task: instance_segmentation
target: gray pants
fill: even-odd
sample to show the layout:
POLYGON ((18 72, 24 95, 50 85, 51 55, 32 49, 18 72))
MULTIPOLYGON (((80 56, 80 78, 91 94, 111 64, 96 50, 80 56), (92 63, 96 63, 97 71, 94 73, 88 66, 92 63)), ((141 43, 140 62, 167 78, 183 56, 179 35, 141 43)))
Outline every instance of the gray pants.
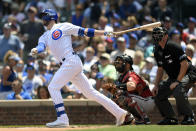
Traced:
POLYGON ((189 102, 188 99, 187 93, 189 89, 194 83, 195 82, 191 80, 188 75, 185 75, 182 80, 180 84, 176 86, 176 88, 172 90, 170 88, 171 83, 172 83, 176 80, 173 80, 169 79, 160 83, 158 93, 156 97, 155 98, 155 103, 158 108, 160 112, 163 117, 175 117, 175 114, 173 109, 170 103, 169 104, 168 96, 169 98, 172 94, 176 100, 176 104, 179 115, 186 115, 190 116, 193 115, 193 111, 192 110, 189 102))

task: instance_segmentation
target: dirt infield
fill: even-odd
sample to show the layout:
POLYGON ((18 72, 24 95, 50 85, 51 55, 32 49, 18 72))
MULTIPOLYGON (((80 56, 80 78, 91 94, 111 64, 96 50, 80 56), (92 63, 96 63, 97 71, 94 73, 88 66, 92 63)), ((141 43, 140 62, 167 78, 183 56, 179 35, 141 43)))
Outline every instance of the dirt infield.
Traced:
POLYGON ((54 128, 38 127, 18 127, 14 128, 16 127, 4 128, 0 128, 0 131, 61 131, 72 130, 76 130, 89 129, 93 129, 102 128, 113 127, 110 125, 105 125, 103 126, 71 126, 67 128, 54 128))

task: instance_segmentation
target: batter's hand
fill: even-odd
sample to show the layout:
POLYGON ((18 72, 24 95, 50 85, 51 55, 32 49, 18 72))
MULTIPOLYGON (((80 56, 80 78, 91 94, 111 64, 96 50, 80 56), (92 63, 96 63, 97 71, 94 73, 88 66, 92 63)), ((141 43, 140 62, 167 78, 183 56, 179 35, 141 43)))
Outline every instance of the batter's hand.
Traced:
POLYGON ((153 96, 156 96, 158 93, 158 87, 154 87, 152 91, 153 96))
POLYGON ((104 36, 111 37, 116 37, 116 33, 115 32, 107 31, 109 32, 104 32, 104 36))
POLYGON ((31 54, 32 56, 36 56, 38 53, 37 48, 33 48, 32 50, 31 48, 31 54))

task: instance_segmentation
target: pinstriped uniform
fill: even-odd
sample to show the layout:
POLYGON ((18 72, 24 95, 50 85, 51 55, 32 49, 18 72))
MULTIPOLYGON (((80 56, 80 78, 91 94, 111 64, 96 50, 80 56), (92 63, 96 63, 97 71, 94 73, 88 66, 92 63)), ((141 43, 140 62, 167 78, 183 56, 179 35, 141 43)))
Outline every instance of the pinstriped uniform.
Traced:
POLYGON ((72 46, 71 35, 78 35, 78 30, 79 32, 80 27, 73 25, 69 23, 59 23, 61 24, 56 24, 51 28, 53 29, 49 30, 42 35, 39 40, 39 43, 42 43, 49 48, 51 52, 58 61, 63 63, 59 69, 55 74, 48 87, 51 96, 55 106, 57 112, 57 116, 59 117, 63 117, 68 120, 63 104, 63 101, 60 90, 62 87, 70 81, 88 98, 96 101, 102 105, 118 119, 124 114, 126 113, 126 111, 122 109, 111 100, 93 88, 86 77, 83 72, 82 62, 78 56, 73 54, 73 50, 72 46), (64 62, 62 59, 65 58, 64 62))

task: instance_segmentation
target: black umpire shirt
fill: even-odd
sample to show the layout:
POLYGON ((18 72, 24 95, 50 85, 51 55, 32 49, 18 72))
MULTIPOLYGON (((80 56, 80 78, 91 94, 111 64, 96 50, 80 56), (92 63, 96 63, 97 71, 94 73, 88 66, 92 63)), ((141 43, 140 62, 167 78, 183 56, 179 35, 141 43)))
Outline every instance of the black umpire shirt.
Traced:
POLYGON ((184 60, 188 60, 186 55, 183 50, 181 46, 175 43, 169 42, 167 42, 163 50, 160 45, 156 44, 154 48, 154 56, 157 63, 158 67, 162 67, 166 72, 168 75, 170 79, 177 79, 178 75, 179 74, 181 65, 179 64, 184 60))

